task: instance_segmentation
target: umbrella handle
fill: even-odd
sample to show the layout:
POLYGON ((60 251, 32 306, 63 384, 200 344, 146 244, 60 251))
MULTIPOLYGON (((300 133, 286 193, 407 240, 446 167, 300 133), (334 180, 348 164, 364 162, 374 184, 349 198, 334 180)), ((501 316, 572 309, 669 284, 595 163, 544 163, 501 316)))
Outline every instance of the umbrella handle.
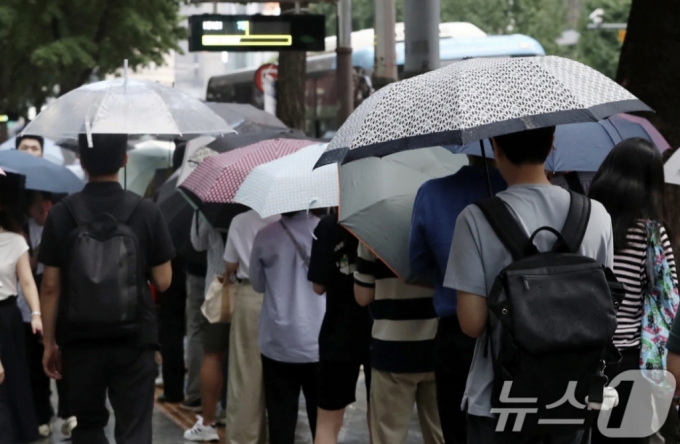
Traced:
POLYGON ((490 198, 494 196, 491 184, 489 168, 485 149, 484 140, 482 140, 484 139, 480 140, 481 152, 483 157, 485 168, 487 182, 489 194, 490 198))
POLYGON ((309 203, 307 207, 306 213, 307 217, 308 226, 313 239, 316 240, 317 240, 317 238, 314 233, 314 230, 312 230, 309 224, 309 214, 312 206, 316 201, 317 203, 318 198, 314 197, 309 203))

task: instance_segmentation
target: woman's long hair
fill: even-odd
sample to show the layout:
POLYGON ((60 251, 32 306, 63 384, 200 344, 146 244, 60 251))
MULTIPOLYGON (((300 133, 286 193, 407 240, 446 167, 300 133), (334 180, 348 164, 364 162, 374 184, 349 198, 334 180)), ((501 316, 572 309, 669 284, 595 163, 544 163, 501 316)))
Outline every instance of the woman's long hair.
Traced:
POLYGON ((631 138, 619 143, 609 154, 599 169, 594 178, 589 191, 589 197, 602 203, 612 218, 615 250, 621 250, 627 246, 627 231, 635 225, 638 219, 648 219, 663 223, 664 168, 661 153, 651 142, 640 138, 631 138))
POLYGON ((20 234, 22 233, 21 226, 17 223, 15 218, 10 211, 4 208, 0 207, 0 226, 3 230, 15 233, 20 234))

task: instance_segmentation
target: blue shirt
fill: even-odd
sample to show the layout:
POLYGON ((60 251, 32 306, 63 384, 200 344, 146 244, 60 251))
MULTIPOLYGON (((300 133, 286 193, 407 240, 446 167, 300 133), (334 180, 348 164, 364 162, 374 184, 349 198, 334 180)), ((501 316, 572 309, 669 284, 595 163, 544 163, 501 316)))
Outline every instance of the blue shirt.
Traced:
MULTIPOLYGON (((489 196, 485 167, 465 166, 455 174, 442 178, 430 180, 422 185, 417 194, 414 206, 409 244, 409 252, 410 268, 415 275, 430 275, 435 283, 434 306, 438 317, 455 316, 457 309, 456 291, 442 286, 447 267, 453 234, 458 216, 465 207, 489 196)), ((489 173, 494 194, 506 189, 507 185, 497 169, 490 168, 489 173)))
MULTIPOLYGON (((259 320, 258 336, 260 352, 266 357, 276 361, 290 363, 310 363, 319 361, 318 348, 320 330, 326 307, 325 297, 319 296, 313 291, 312 283, 307 280, 308 268, 295 245, 279 221, 275 222, 258 231, 253 243, 249 272, 250 282, 254 290, 259 293, 265 293, 259 320)), ((313 231, 319 221, 315 216, 301 212, 289 217, 282 217, 281 221, 288 229, 301 249, 309 256, 313 239, 313 231)))

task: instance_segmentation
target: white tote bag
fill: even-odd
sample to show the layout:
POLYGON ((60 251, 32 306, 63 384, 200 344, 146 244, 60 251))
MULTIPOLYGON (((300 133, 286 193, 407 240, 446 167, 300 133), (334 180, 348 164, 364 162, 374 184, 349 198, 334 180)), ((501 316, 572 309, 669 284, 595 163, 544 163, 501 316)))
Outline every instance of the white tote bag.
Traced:
POLYGON ((231 284, 221 276, 215 276, 208 290, 203 304, 201 310, 210 323, 230 322, 233 312, 234 305, 232 298, 231 284))

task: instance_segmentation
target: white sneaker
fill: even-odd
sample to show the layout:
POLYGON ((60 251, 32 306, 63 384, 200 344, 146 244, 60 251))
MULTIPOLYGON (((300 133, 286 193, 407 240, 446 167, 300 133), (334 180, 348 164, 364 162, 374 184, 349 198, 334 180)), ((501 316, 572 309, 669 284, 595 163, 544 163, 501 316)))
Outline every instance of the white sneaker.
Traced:
POLYGON ((44 424, 39 426, 38 430, 40 437, 45 438, 49 437, 52 433, 51 429, 50 424, 44 424))
POLYGON ((76 419, 75 415, 64 420, 64 422, 62 425, 61 431, 64 436, 67 437, 71 436, 72 431, 76 428, 77 424, 77 417, 76 419))
POLYGON ((218 426, 222 426, 222 427, 226 426, 226 410, 224 409, 220 406, 217 411, 215 416, 216 420, 216 425, 218 426))
POLYGON ((213 425, 208 425, 210 426, 203 425, 203 419, 201 416, 197 416, 197 421, 195 425, 184 433, 184 439, 188 441, 198 442, 209 441, 219 441, 219 436, 217 433, 216 427, 213 425))

